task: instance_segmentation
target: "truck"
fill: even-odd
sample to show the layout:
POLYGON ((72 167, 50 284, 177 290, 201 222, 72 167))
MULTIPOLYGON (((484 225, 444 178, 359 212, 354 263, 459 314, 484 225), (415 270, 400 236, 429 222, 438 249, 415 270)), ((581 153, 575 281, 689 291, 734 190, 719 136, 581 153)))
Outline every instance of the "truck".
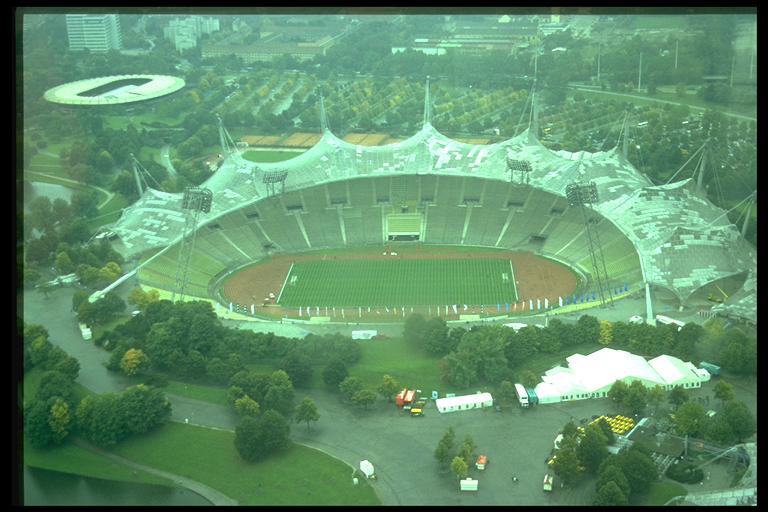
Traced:
POLYGON ((396 405, 399 407, 403 407, 407 405, 410 406, 414 401, 416 393, 414 389, 410 390, 407 388, 403 388, 400 393, 396 397, 396 405))
POLYGON ((529 405, 538 405, 539 402, 538 397, 534 389, 532 388, 525 388, 525 390, 528 396, 529 405))
POLYGON ((701 361, 699 365, 699 367, 706 370, 713 376, 719 376, 721 371, 720 367, 712 363, 701 361))
POLYGON ((521 407, 525 408, 529 407, 528 395, 524 386, 519 383, 515 383, 514 385, 517 397, 521 407))

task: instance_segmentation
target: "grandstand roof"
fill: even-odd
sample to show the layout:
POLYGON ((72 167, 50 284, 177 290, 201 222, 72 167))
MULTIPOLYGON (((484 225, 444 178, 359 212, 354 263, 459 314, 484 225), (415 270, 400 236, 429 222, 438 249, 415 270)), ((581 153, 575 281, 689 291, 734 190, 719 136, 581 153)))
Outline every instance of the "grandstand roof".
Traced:
MULTIPOLYGON (((383 146, 367 147, 353 144, 336 137, 324 124, 321 139, 307 151, 288 161, 273 163, 255 163, 244 160, 239 154, 229 155, 217 172, 202 185, 214 191, 212 212, 199 216, 203 225, 227 213, 262 200, 268 195, 263 173, 286 169, 285 192, 351 178, 422 174, 483 178, 505 182, 510 181, 506 158, 528 161, 532 170, 529 177, 532 186, 564 198, 567 184, 577 181, 594 181, 601 201, 592 207, 617 227, 636 247, 645 278, 649 283, 667 288, 683 301, 702 286, 722 278, 749 272, 745 286, 718 309, 756 322, 756 251, 729 221, 724 211, 697 195, 689 179, 656 187, 615 149, 603 152, 554 152, 544 147, 529 130, 505 141, 487 145, 466 144, 449 138, 432 127, 427 114, 419 132, 400 142, 383 146)), ((126 209, 113 229, 122 239, 129 254, 173 244, 180 236, 184 225, 180 194, 168 194, 149 189, 134 205, 126 209)))

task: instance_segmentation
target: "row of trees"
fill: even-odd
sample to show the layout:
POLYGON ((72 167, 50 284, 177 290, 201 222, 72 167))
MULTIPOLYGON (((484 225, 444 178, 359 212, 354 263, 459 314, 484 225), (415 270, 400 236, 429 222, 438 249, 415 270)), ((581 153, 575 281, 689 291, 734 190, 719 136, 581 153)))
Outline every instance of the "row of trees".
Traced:
POLYGON ((233 376, 245 368, 245 364, 254 363, 268 364, 285 371, 296 387, 306 387, 310 384, 315 366, 334 362, 345 369, 358 361, 361 353, 359 345, 349 338, 336 334, 322 335, 310 335, 301 340, 281 337, 270 333, 260 333, 224 327, 216 315, 210 303, 204 301, 179 303, 162 300, 147 302, 144 312, 96 338, 94 342, 112 352, 109 368, 118 372, 124 355, 131 349, 141 350, 147 357, 146 368, 175 377, 201 379, 220 384, 228 384, 233 376))
POLYGON ((434 455, 441 471, 450 471, 459 479, 465 478, 468 474, 469 470, 474 460, 474 453, 477 447, 472 437, 468 434, 458 446, 456 442, 456 435, 453 427, 449 427, 446 432, 440 440, 434 452, 434 455))
MULTIPOLYGON (((517 331, 498 325, 474 327, 468 331, 460 327, 449 329, 441 318, 426 319, 420 315, 411 315, 405 322, 403 336, 408 343, 431 355, 444 356, 439 361, 444 381, 460 387, 468 387, 478 381, 501 387, 503 381, 524 380, 531 386, 536 384, 538 377, 524 368, 524 364, 536 353, 556 353, 569 346, 617 344, 623 349, 648 357, 668 354, 684 360, 694 360, 700 358, 722 363, 725 368, 741 374, 753 374, 756 369, 756 339, 748 337, 736 327, 726 330, 719 320, 705 327, 689 322, 679 332, 675 326, 639 324, 620 322, 600 322, 594 317, 583 314, 575 324, 567 324, 556 318, 549 321, 548 328, 529 326, 517 331)), ((626 405, 629 410, 645 407, 645 387, 635 389, 626 405)), ((657 393, 650 396, 658 402, 660 398, 657 393)))

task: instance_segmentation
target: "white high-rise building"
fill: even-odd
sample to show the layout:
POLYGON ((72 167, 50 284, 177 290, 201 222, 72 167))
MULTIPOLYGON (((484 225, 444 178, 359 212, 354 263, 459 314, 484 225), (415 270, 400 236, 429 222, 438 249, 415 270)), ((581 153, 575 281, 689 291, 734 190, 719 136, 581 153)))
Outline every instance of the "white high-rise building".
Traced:
POLYGON ((164 28, 164 37, 173 42, 177 51, 181 51, 185 49, 196 47, 199 39, 203 34, 208 34, 220 30, 219 24, 219 20, 215 18, 205 18, 196 16, 181 19, 177 18, 170 21, 168 25, 164 28))
POLYGON ((111 50, 118 50, 122 48, 122 39, 118 15, 114 14, 100 14, 96 15, 86 14, 66 14, 66 24, 70 51, 87 49, 93 52, 105 52, 111 50))

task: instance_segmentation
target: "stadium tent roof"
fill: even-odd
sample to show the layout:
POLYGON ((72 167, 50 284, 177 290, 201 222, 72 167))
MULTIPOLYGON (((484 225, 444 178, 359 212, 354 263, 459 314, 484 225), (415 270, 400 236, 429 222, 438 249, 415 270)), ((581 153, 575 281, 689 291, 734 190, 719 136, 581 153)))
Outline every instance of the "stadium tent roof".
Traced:
MULTIPOLYGON (((353 178, 419 174, 483 178, 508 183, 507 158, 527 161, 531 165, 530 184, 537 188, 564 198, 566 186, 576 181, 594 181, 601 201, 592 208, 618 228, 636 247, 645 279, 651 284, 667 288, 683 302, 702 286, 722 278, 748 272, 747 282, 739 293, 716 309, 756 322, 756 251, 729 222, 724 211, 695 194, 690 179, 656 187, 626 160, 617 148, 602 153, 552 151, 546 148, 528 130, 510 139, 490 145, 475 145, 458 142, 439 133, 426 118, 422 128, 410 138, 394 144, 374 147, 358 146, 342 140, 329 131, 325 122, 321 140, 304 153, 286 162, 256 164, 245 160, 237 153, 228 155, 219 170, 201 185, 214 191, 211 213, 200 215, 199 227, 225 214, 265 199, 268 187, 263 183, 264 174, 274 171, 288 171, 284 186, 287 191, 353 178)), ((182 194, 166 194, 148 189, 136 203, 125 210, 113 229, 124 242, 128 255, 173 244, 180 238, 184 224, 180 208, 182 194)))
POLYGON ((677 358, 667 355, 661 355, 647 362, 665 382, 667 384, 673 385, 680 384, 687 382, 692 382, 699 381, 700 378, 696 371, 696 367, 690 362, 686 363, 677 358))
POLYGON ((573 371, 583 386, 587 393, 592 393, 611 385, 617 380, 632 378, 662 385, 666 383, 643 358, 625 351, 611 349, 606 347, 586 356, 579 354, 575 354, 567 358, 569 369, 573 371))
POLYGON ((538 384, 535 389, 541 403, 549 403, 559 401, 559 397, 568 395, 589 394, 606 390, 617 380, 639 380, 650 386, 657 385, 678 385, 687 382, 697 382, 708 379, 696 372, 695 365, 665 354, 647 362, 643 357, 625 351, 604 348, 588 355, 575 354, 566 358, 569 364, 567 368, 558 366, 546 371, 542 378, 543 382, 538 384))

